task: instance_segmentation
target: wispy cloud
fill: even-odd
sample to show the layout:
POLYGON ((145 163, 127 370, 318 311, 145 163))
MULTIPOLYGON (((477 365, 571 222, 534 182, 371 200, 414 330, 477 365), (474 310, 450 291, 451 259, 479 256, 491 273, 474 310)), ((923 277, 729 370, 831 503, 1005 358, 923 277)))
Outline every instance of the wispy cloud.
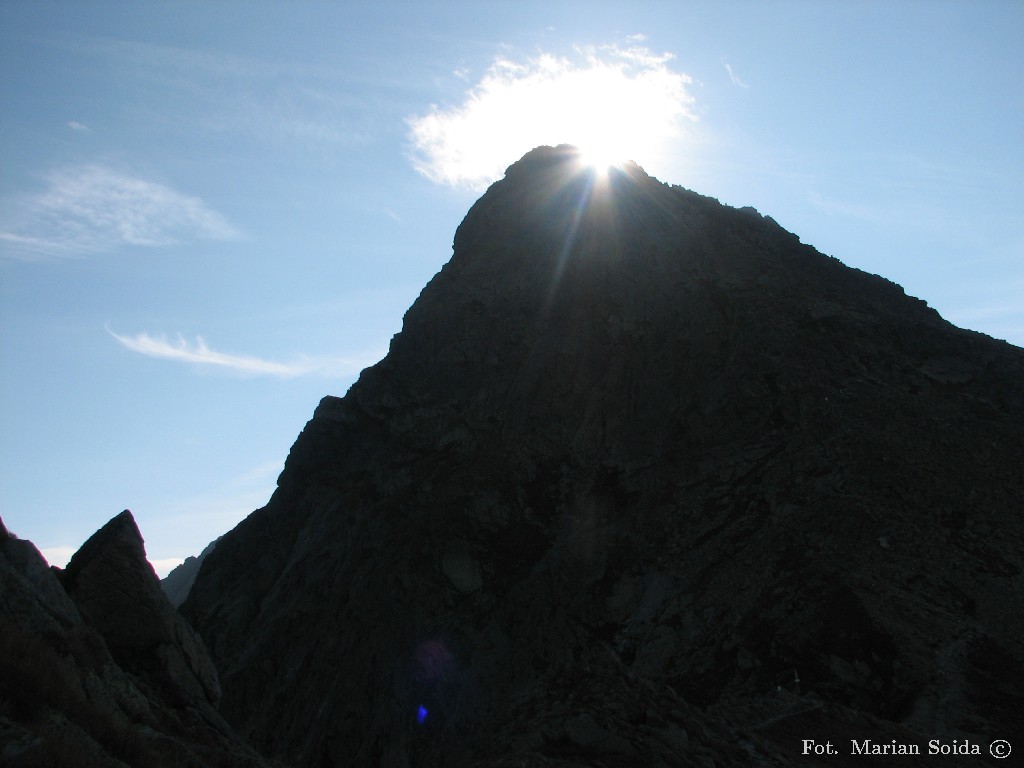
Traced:
POLYGON ((158 73, 163 78, 169 80, 180 78, 187 73, 202 72, 213 78, 253 76, 265 68, 256 60, 219 51, 213 52, 199 49, 112 38, 95 38, 82 44, 83 52, 96 53, 118 62, 131 64, 136 73, 158 73))
POLYGON ((257 357, 221 352, 210 348, 202 337, 198 336, 191 342, 178 333, 174 341, 164 336, 153 336, 144 332, 131 336, 121 335, 108 328, 108 333, 120 344, 130 350, 150 357, 186 363, 210 369, 219 369, 245 376, 271 376, 281 378, 292 378, 308 375, 333 376, 347 376, 357 373, 380 358, 346 358, 302 356, 288 362, 278 362, 257 357))
POLYGON ((67 127, 75 131, 89 131, 89 127, 77 121, 72 120, 67 123, 67 127))
POLYGON ((734 71, 730 63, 723 57, 722 62, 733 85, 746 89, 750 88, 749 84, 742 80, 734 71))
POLYGON ((0 216, 0 239, 8 244, 12 255, 25 257, 79 255, 110 250, 125 246, 163 246, 181 242, 207 239, 226 240, 237 238, 240 234, 227 220, 198 197, 181 193, 166 185, 102 165, 93 164, 62 169, 46 176, 47 188, 41 193, 29 194, 8 202, 4 216, 0 216))
POLYGON ((645 47, 634 45, 627 47, 580 48, 573 59, 543 53, 520 62, 507 57, 497 58, 480 81, 468 89, 461 104, 435 108, 408 120, 414 167, 429 179, 442 184, 479 188, 499 177, 505 168, 528 150, 542 144, 614 144, 642 164, 651 162, 680 132, 685 121, 697 119, 691 109, 693 99, 688 90, 692 78, 671 68, 672 54, 655 54, 645 47))
POLYGON ((188 104, 188 108, 169 114, 166 109, 148 110, 143 106, 133 119, 167 121, 171 118, 188 124, 188 129, 250 137, 272 143, 284 150, 322 151, 340 145, 363 144, 374 140, 369 109, 363 99, 352 95, 352 89, 347 86, 350 73, 326 67, 273 60, 269 61, 196 48, 100 38, 85 46, 84 51, 116 65, 117 76, 133 82, 131 86, 143 88, 148 97, 158 94, 163 101, 188 104))

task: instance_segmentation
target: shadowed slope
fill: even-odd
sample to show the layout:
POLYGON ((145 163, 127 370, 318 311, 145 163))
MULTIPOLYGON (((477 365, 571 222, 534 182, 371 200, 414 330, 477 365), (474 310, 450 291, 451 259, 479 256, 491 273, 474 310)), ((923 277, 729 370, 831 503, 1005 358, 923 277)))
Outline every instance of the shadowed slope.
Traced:
POLYGON ((613 172, 604 187, 579 170, 571 148, 539 148, 522 159, 473 206, 456 234, 453 257, 411 307, 386 359, 365 372, 344 398, 325 398, 295 444, 273 499, 222 539, 205 563, 184 609, 206 640, 220 670, 227 718, 272 754, 296 756, 299 765, 685 765, 808 762, 785 727, 801 722, 809 739, 849 730, 870 738, 1008 738, 1015 719, 1008 692, 1023 682, 1021 616, 1022 474, 1016 448, 1024 428, 1024 352, 953 326, 894 284, 821 255, 766 217, 656 182, 635 165, 613 172))

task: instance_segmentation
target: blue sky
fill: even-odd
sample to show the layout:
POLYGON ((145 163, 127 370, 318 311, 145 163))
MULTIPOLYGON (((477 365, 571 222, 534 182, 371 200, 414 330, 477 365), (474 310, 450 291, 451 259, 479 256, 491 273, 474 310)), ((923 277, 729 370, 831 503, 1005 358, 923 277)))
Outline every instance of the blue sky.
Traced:
POLYGON ((382 357, 407 308, 450 256, 453 231, 486 184, 535 144, 579 143, 607 138, 659 178, 739 206, 752 205, 825 253, 898 282, 954 323, 1024 346, 1024 4, 1017 2, 564 3, 560 2, 35 3, 0 3, 0 515, 14 533, 33 540, 56 565, 120 509, 133 509, 159 573, 203 546, 268 500, 288 450, 323 394, 343 395, 361 369, 382 357))

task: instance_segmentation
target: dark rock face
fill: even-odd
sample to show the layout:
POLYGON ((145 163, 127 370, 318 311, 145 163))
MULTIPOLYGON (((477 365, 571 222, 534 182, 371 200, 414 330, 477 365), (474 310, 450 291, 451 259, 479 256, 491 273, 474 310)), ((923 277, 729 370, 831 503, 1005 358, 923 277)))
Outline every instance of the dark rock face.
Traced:
POLYGON ((118 664, 124 669, 155 682, 165 695, 181 705, 205 700, 216 707, 220 697, 220 688, 216 672, 203 643, 162 592, 156 574, 146 559, 143 540, 130 511, 125 510, 92 536, 72 558, 62 576, 64 587, 87 623, 100 633, 118 664))
POLYGON ((182 609, 206 640, 222 677, 222 712, 257 747, 302 766, 627 765, 813 765, 816 757, 801 755, 802 739, 830 740, 847 754, 850 739, 926 744, 932 738, 980 743, 1021 735, 1015 699, 1024 685, 1022 613, 1024 351, 951 325, 891 282, 847 267, 805 245, 769 218, 657 182, 632 165, 602 181, 580 170, 571 148, 531 151, 475 204, 456 233, 453 257, 411 307, 386 359, 365 372, 344 398, 325 397, 293 448, 273 499, 218 542, 182 609))
POLYGON ((268 768, 272 766, 233 734, 214 706, 219 687, 215 671, 200 639, 166 600, 145 557, 142 540, 131 514, 126 511, 112 520, 85 544, 63 573, 49 568, 32 543, 15 539, 0 524, 0 765, 27 768, 82 768, 119 766, 268 768))

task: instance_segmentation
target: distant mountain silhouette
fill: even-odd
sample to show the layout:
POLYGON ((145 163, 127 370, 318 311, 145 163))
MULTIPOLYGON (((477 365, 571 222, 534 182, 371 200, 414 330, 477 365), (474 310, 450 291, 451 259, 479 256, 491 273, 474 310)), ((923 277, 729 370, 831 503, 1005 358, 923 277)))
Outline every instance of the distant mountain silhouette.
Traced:
POLYGON ((187 597, 204 560, 209 553, 216 547, 217 539, 206 546, 198 556, 188 556, 184 562, 173 569, 160 581, 160 586, 173 606, 178 607, 187 597))
POLYGON ((385 359, 365 371, 344 397, 325 397, 292 449, 272 499, 216 543, 180 611, 202 637, 220 676, 220 714, 264 756, 292 766, 861 766, 850 743, 918 745, 922 755, 899 757, 901 767, 933 765, 928 740, 955 752, 957 766, 985 765, 994 738, 1022 744, 1018 693, 1023 690, 1024 350, 951 325, 897 285, 824 256, 769 218, 654 180, 632 163, 603 177, 582 167, 573 147, 531 150, 476 202, 455 234, 453 256, 409 309, 385 359), (818 755, 803 741, 830 742, 839 755, 818 755))

